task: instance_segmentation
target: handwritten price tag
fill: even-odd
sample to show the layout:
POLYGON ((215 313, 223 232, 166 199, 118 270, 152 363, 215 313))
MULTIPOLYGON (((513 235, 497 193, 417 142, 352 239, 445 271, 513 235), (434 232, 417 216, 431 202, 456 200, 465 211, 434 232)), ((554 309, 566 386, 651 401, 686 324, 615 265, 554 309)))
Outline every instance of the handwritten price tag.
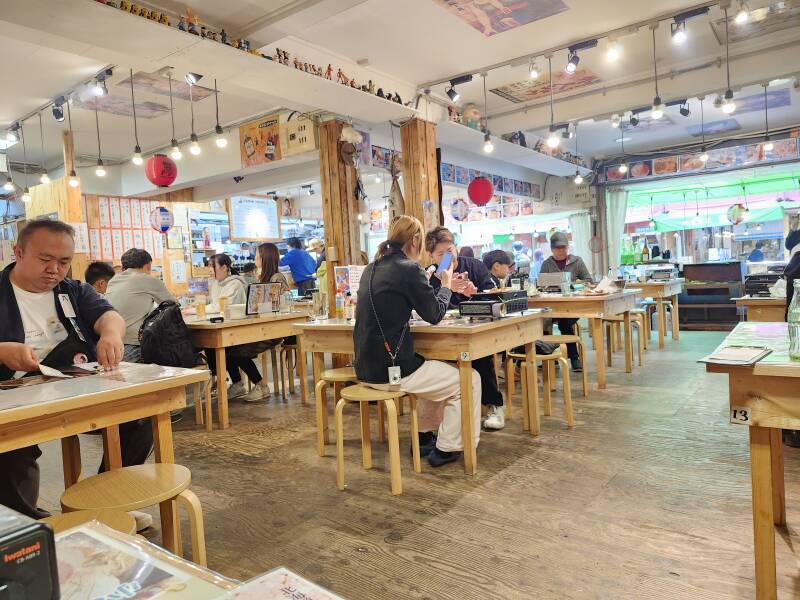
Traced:
POLYGON ((750 425, 752 424, 751 415, 751 409, 748 407, 742 407, 732 406, 730 410, 730 423, 735 424, 750 425))

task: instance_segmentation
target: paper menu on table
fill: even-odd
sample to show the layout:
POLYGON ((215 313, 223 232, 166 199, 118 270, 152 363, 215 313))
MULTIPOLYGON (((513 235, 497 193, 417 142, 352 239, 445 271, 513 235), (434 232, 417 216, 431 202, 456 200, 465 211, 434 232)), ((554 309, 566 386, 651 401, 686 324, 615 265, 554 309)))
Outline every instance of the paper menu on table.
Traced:
POLYGON ((772 352, 769 348, 753 346, 727 346, 719 348, 711 354, 700 359, 698 362, 723 364, 734 365, 752 365, 764 358, 772 352))
POLYGON ((227 593, 223 598, 228 600, 343 600, 340 596, 336 595, 290 571, 285 568, 281 567, 250 580, 238 588, 227 593))
POLYGON ((109 199, 105 197, 100 197, 98 201, 99 219, 101 228, 109 228, 111 225, 109 199))

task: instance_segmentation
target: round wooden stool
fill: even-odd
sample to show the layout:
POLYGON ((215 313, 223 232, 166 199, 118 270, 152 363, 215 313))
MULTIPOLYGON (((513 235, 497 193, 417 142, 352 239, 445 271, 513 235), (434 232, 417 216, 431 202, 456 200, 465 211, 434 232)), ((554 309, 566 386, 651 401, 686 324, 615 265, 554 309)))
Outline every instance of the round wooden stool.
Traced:
MULTIPOLYGON (((559 350, 547 355, 536 354, 535 359, 542 362, 542 366, 544 401, 544 415, 550 417, 552 410, 551 387, 550 383, 551 377, 555 379, 555 370, 551 371, 550 366, 557 362, 561 365, 563 385, 566 419, 568 427, 574 427, 574 422, 568 362, 559 350)), ((525 355, 509 352, 508 357, 514 360, 520 360, 521 370, 520 376, 522 389, 524 420, 524 429, 529 427, 527 391, 527 384, 525 355)))
MULTIPOLYGON (((189 516, 192 550, 192 557, 195 563, 206 566, 206 554, 202 508, 197 497, 189 488, 191 481, 191 474, 188 468, 177 464, 155 463, 119 468, 86 478, 65 490, 61 497, 62 510, 67 511, 98 510, 102 509, 128 512, 159 504, 163 502, 178 499, 185 507, 189 516)), ((179 543, 176 554, 181 555, 179 543)))
MULTIPOLYGON (((622 347, 621 336, 619 330, 620 325, 625 321, 621 314, 616 316, 602 318, 603 324, 607 330, 606 342, 607 358, 607 365, 612 367, 612 355, 614 351, 622 347)), ((645 321, 644 314, 631 312, 631 321, 632 329, 637 330, 637 343, 638 365, 643 367, 643 361, 645 321)))
POLYGON ((582 371, 582 378, 583 396, 588 398, 588 367, 586 364, 586 355, 585 346, 580 335, 544 335, 541 339, 542 342, 559 345, 561 349, 562 355, 567 356, 566 344, 571 343, 576 343, 578 347, 579 355, 581 362, 583 366, 582 371))
POLYGON ((391 490, 393 495, 402 494, 402 485, 396 400, 404 396, 408 396, 411 410, 411 428, 413 464, 415 472, 421 472, 417 415, 416 397, 401 391, 385 391, 358 384, 341 389, 341 397, 336 404, 335 415, 337 450, 337 486, 339 490, 345 490, 344 471, 343 410, 347 402, 359 402, 361 419, 362 457, 363 469, 370 469, 372 465, 369 403, 375 401, 384 405, 388 418, 388 443, 391 477, 391 490))
POLYGON ((111 510, 99 509, 101 510, 83 510, 72 512, 67 512, 42 519, 41 521, 50 524, 56 534, 91 521, 97 521, 104 525, 113 529, 129 535, 134 535, 136 532, 136 523, 135 518, 126 512, 111 510))
POLYGON ((325 445, 329 443, 328 422, 328 406, 326 389, 329 384, 333 384, 334 388, 334 403, 339 401, 342 388, 345 384, 356 383, 358 380, 352 367, 341 367, 322 371, 315 387, 316 416, 317 426, 317 443, 319 456, 325 456, 325 445))

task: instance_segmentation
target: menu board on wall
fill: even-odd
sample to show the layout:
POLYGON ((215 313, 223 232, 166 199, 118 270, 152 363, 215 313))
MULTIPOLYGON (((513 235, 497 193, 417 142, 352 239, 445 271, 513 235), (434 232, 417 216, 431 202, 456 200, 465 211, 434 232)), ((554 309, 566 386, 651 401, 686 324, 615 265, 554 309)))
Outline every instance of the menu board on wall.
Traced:
POLYGON ((230 239, 234 241, 268 241, 281 239, 280 226, 280 220, 277 203, 273 198, 250 196, 231 197, 228 204, 230 239))

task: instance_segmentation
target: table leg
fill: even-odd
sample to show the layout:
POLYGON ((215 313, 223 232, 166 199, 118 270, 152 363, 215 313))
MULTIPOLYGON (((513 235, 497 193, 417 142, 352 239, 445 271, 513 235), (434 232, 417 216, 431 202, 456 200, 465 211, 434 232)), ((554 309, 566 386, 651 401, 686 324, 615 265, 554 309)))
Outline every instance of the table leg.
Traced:
POLYGON ((104 429, 102 433, 104 452, 104 462, 106 470, 118 469, 122 467, 121 447, 119 429, 118 424, 104 429))
MULTIPOLYGON (((304 406, 307 402, 307 373, 306 356, 302 348, 302 335, 297 336, 297 369, 300 382, 300 389, 301 401, 304 406)), ((315 377, 314 381, 314 385, 316 385, 317 377, 317 373, 315 369, 314 373, 315 377)))
POLYGON ((672 324, 672 340, 679 340, 679 323, 678 300, 678 295, 673 295, 671 298, 671 302, 672 306, 671 310, 672 324))
POLYGON ((775 542, 773 507, 771 434, 770 429, 757 426, 749 426, 751 472, 755 564, 756 596, 757 600, 777 599, 776 584, 775 542))
MULTIPOLYGON (((152 417, 153 438, 155 462, 160 463, 174 463, 174 451, 171 422, 169 413, 163 413, 152 417)), ((180 526, 178 518, 178 512, 177 501, 173 499, 160 503, 159 507, 160 511, 162 535, 162 545, 169 551, 181 556, 180 539, 180 526)))
POLYGON ((632 330, 630 311, 625 311, 623 314, 625 346, 625 373, 631 373, 633 368, 632 330))
POLYGON ((775 525, 786 525, 786 511, 784 481, 784 464, 782 446, 782 430, 778 428, 769 428, 770 437, 772 476, 773 514, 775 525))
MULTIPOLYGON (((268 356, 267 358, 268 351, 266 351, 261 353, 261 372, 263 381, 266 383, 268 379, 268 356)), ((273 391, 277 396, 277 392, 275 388, 277 384, 274 382, 277 381, 273 379, 273 391)))
POLYGON ((80 449, 80 442, 77 434, 61 439, 63 471, 65 488, 66 489, 78 482, 81 478, 82 467, 80 449))
MULTIPOLYGON (((525 377, 528 396, 527 400, 528 408, 528 421, 531 435, 538 436, 540 432, 540 422, 538 392, 538 377, 535 356, 536 352, 534 343, 529 343, 525 345, 526 362, 525 377)), ((547 367, 543 364, 543 370, 547 367)), ((564 374, 565 378, 569 374, 564 374)))
POLYGON ((227 392, 227 376, 225 348, 215 348, 217 376, 216 374, 218 401, 218 417, 220 429, 225 429, 229 427, 228 401, 227 392))
POLYGON ((474 427, 481 425, 473 423, 473 413, 472 364, 472 360, 465 360, 458 363, 460 374, 461 410, 462 432, 462 440, 464 448, 464 456, 465 472, 469 475, 474 475, 477 471, 477 459, 476 448, 474 442, 474 427))
POLYGON ((603 331, 602 320, 598 318, 592 320, 592 327, 595 353, 596 359, 596 364, 598 380, 598 386, 601 390, 606 388, 606 381, 605 362, 603 338, 603 331))
MULTIPOLYGON (((282 365, 280 365, 281 371, 279 371, 279 363, 276 350, 274 347, 270 352, 272 364, 273 393, 276 397, 280 394, 279 387, 279 383, 282 373, 282 365)), ((266 371, 264 374, 264 380, 266 383, 266 371)))
POLYGON ((659 344, 659 348, 662 349, 665 347, 666 326, 666 321, 665 308, 661 299, 656 297, 657 321, 658 336, 659 344))

